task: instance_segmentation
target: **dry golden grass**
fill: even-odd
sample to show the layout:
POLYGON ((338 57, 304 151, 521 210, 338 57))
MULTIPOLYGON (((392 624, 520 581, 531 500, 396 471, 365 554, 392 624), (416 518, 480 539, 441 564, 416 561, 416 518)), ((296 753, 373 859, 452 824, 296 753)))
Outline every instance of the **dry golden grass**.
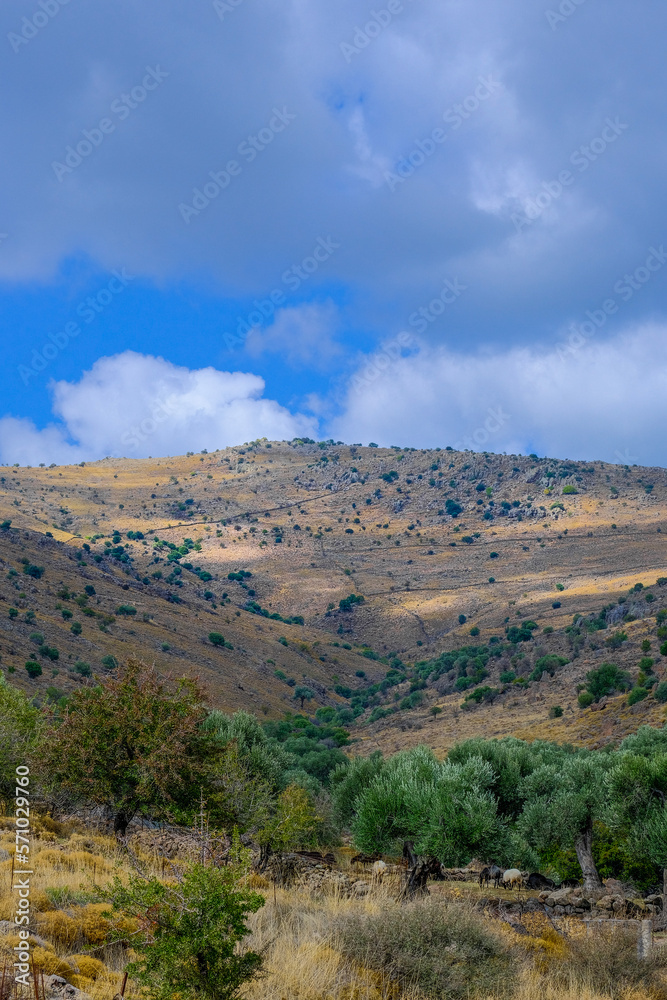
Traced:
MULTIPOLYGON (((264 974, 245 989, 244 1000, 422 1000, 420 993, 406 984, 389 980, 383 970, 363 967, 346 957, 337 931, 342 921, 355 915, 363 921, 401 908, 396 901, 397 886, 388 878, 367 897, 351 899, 336 891, 318 895, 305 888, 276 889, 262 876, 250 875, 249 884, 264 895, 267 904, 249 919, 251 933, 245 945, 265 955, 264 974)), ((117 992, 124 965, 133 955, 132 949, 107 945, 110 928, 104 903, 54 905, 44 890, 67 890, 73 894, 90 885, 91 855, 106 863, 109 878, 113 862, 122 878, 129 872, 127 858, 116 854, 113 840, 78 832, 54 846, 37 839, 31 901, 37 914, 33 930, 45 943, 33 939, 35 964, 47 974, 59 974, 97 1000, 107 1000, 117 992), (94 845, 99 854, 86 849, 94 845), (73 859, 63 864, 63 857, 73 859)), ((516 975, 512 985, 511 1000, 666 1000, 667 982, 654 977, 652 985, 630 981, 621 989, 602 988, 585 952, 586 941, 577 946, 579 924, 566 928, 568 937, 561 935, 545 917, 529 914, 523 921, 528 934, 518 934, 507 924, 488 918, 487 927, 502 942, 516 975)), ((446 906, 449 900, 471 912, 478 896, 477 887, 433 884, 432 902, 446 906)), ((11 956, 18 935, 0 936, 0 961, 11 956)), ((14 901, 6 890, 0 896, 0 919, 7 919, 13 911, 14 901)), ((138 929, 136 921, 128 919, 116 927, 129 936, 138 929)), ((507 1000, 507 994, 477 994, 469 1000, 507 1000)), ((128 997, 133 996, 131 982, 128 997)))

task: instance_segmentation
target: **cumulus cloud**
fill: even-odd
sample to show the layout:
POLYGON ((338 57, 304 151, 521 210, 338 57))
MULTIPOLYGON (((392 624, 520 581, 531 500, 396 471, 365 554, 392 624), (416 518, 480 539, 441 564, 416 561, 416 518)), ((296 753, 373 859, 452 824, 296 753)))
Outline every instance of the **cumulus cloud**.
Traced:
POLYGON ((265 385, 263 379, 251 373, 218 371, 212 367, 194 370, 175 365, 162 358, 127 351, 116 356, 100 358, 77 382, 58 381, 51 384, 55 422, 44 429, 37 429, 32 421, 6 416, 0 419, 0 461, 5 464, 70 463, 110 456, 143 457, 150 455, 179 454, 188 450, 215 449, 265 436, 274 439, 289 439, 295 436, 317 436, 317 421, 302 414, 294 414, 272 400, 261 398, 265 385))
POLYGON ((550 349, 524 349, 490 350, 473 356, 422 343, 419 351, 408 357, 377 355, 373 364, 362 367, 350 383, 342 414, 331 423, 330 432, 336 438, 425 447, 445 446, 514 453, 529 453, 577 459, 602 458, 612 462, 664 465, 667 458, 664 441, 664 426, 667 415, 667 330, 656 324, 631 329, 603 342, 568 333, 550 349))
POLYGON ((279 310, 271 326, 265 329, 253 327, 246 340, 246 350, 251 357, 256 358, 266 353, 281 354, 290 365, 296 368, 309 367, 318 370, 326 369, 330 363, 341 355, 343 349, 334 339, 338 313, 333 303, 329 302, 325 304, 312 304, 279 310))

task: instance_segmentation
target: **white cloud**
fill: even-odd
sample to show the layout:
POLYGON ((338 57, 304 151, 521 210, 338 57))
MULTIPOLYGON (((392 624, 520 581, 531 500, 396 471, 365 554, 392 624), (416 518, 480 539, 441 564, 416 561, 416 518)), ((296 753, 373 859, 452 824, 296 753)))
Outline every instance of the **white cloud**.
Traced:
POLYGON ((343 414, 332 422, 329 433, 337 439, 426 447, 450 445, 497 452, 546 454, 555 457, 623 461, 627 452, 640 464, 666 465, 664 426, 667 415, 667 330, 657 325, 645 325, 604 341, 589 341, 576 350, 542 349, 512 349, 465 355, 440 347, 423 344, 416 355, 387 361, 385 369, 361 367, 347 394, 343 414))
POLYGON ((299 368, 308 367, 320 370, 325 369, 331 361, 342 353, 341 347, 333 339, 337 318, 337 309, 330 301, 325 304, 311 304, 283 309, 277 312, 273 324, 266 329, 252 328, 246 340, 246 350, 251 357, 256 358, 266 353, 281 354, 291 366, 299 368))
POLYGON ((149 455, 181 454, 188 450, 212 450, 264 436, 275 439, 289 439, 295 436, 317 436, 317 422, 301 414, 293 414, 274 401, 262 398, 265 382, 251 373, 217 371, 211 367, 192 371, 159 358, 128 351, 115 356, 101 358, 75 383, 63 381, 51 383, 55 423, 40 431, 31 421, 6 416, 0 420, 0 461, 6 464, 64 463, 98 459, 107 455, 137 458, 149 455))

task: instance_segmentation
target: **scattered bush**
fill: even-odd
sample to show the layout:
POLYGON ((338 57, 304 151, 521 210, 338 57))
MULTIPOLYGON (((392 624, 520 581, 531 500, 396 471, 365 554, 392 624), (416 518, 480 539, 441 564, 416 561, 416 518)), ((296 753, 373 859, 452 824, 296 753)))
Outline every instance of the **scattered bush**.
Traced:
POLYGON ((125 604, 127 605, 120 605, 116 610, 116 615, 127 616, 133 616, 137 614, 137 610, 134 606, 125 604))
POLYGON ((632 687, 632 682, 628 673, 619 669, 616 665, 609 663, 604 663, 598 668, 591 671, 586 675, 587 689, 594 701, 599 701, 603 697, 619 691, 626 691, 632 687))
POLYGON ((25 563, 23 569, 23 573, 36 579, 40 579, 45 572, 45 568, 29 563, 25 563))
POLYGON ((605 641, 605 645, 614 650, 620 648, 624 642, 628 639, 627 633, 623 631, 618 631, 609 636, 605 641))
POLYGON ((337 928, 341 949, 348 958, 359 964, 383 973, 387 978, 400 983, 405 992, 415 987, 426 997, 456 1000, 499 992, 503 994, 512 987, 512 967, 509 953, 478 912, 463 902, 428 899, 406 906, 385 905, 377 914, 354 913, 340 919, 337 928))
POLYGON ((563 709, 561 705, 551 706, 549 713, 550 718, 559 718, 563 716, 563 709))
POLYGON ((25 664, 25 669, 28 674, 30 678, 34 679, 42 674, 42 667, 38 662, 34 661, 27 661, 25 664))
POLYGON ((667 681, 662 681, 656 688, 654 692, 654 696, 657 701, 661 703, 667 703, 667 681))

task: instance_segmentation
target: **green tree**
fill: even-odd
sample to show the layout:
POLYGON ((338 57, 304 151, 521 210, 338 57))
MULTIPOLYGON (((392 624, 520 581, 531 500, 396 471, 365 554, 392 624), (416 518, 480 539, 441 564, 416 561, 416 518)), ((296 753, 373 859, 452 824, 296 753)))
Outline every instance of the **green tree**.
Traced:
POLYGON ((125 885, 117 875, 103 894, 113 905, 116 910, 139 918, 143 932, 132 941, 139 958, 127 969, 150 1000, 171 1000, 176 996, 183 1000, 231 1000, 239 996, 240 987, 258 975, 262 960, 259 954, 242 948, 243 939, 250 933, 246 918, 261 908, 265 901, 262 895, 247 889, 243 884, 249 869, 249 857, 236 846, 237 860, 221 867, 199 862, 186 864, 181 872, 175 865, 170 872, 168 881, 164 883, 138 866, 125 885))
POLYGON ((607 777, 616 831, 627 836, 628 843, 635 852, 644 855, 655 865, 663 869, 663 923, 667 915, 665 908, 667 896, 667 726, 660 730, 645 726, 622 742, 618 754, 618 761, 607 777))
POLYGON ((386 763, 382 771, 360 795, 356 803, 356 815, 352 827, 355 844, 364 851, 394 852, 407 841, 412 841, 417 856, 432 856, 448 866, 469 861, 473 854, 490 852, 497 840, 499 827, 495 801, 488 788, 492 780, 492 770, 486 762, 475 758, 461 765, 438 761, 430 748, 423 746, 397 754, 386 763))
POLYGON ((342 825, 349 826, 356 814, 357 801, 362 794, 382 771, 384 764, 382 753, 378 749, 368 757, 356 756, 335 768, 330 777, 331 793, 335 814, 342 825))
POLYGON ((78 690, 71 698, 64 717, 60 718, 53 709, 39 749, 39 760, 48 785, 69 793, 76 799, 104 804, 115 812, 114 829, 122 835, 136 812, 149 806, 165 814, 175 814, 191 805, 193 798, 210 773, 215 747, 200 727, 205 715, 202 692, 192 680, 182 679, 174 685, 163 683, 154 668, 132 659, 118 678, 107 678, 97 687, 78 690))
POLYGON ((0 797, 13 797, 15 784, 15 767, 29 764, 35 747, 39 739, 42 717, 39 711, 33 707, 23 692, 7 683, 4 674, 0 671, 0 797))
POLYGON ((300 701, 300 706, 303 710, 305 700, 311 700, 314 696, 313 690, 306 686, 296 686, 294 693, 294 699, 300 701))
POLYGON ((314 835, 320 821, 309 795, 305 789, 296 785, 290 785, 278 796, 273 813, 257 837, 261 851, 261 864, 265 863, 271 853, 313 846, 314 835))
POLYGON ((564 752, 560 760, 539 767, 524 780, 526 802, 518 823, 519 830, 539 851, 557 847, 566 849, 574 847, 587 889, 601 888, 601 881, 593 856, 594 822, 606 814, 607 801, 605 775, 612 763, 610 755, 588 751, 580 751, 568 754, 564 752))

